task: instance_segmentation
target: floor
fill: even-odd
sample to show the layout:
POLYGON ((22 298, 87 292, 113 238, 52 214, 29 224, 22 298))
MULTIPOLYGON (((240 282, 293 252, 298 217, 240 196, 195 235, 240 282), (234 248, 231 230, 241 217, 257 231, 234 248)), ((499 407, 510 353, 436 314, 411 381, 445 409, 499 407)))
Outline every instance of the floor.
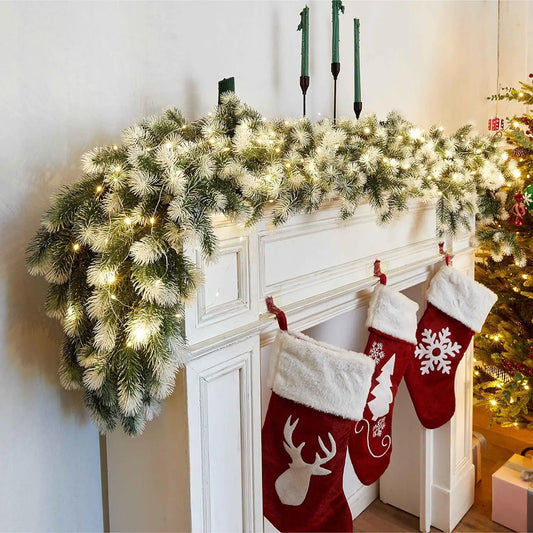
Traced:
MULTIPOLYGON (((483 434, 487 440, 488 446, 482 453, 482 480, 477 484, 474 505, 457 526, 455 532, 499 532, 511 530, 491 521, 491 474, 507 461, 513 453, 519 453, 527 446, 533 446, 533 430, 519 430, 512 428, 502 428, 498 426, 488 427, 490 417, 486 411, 480 408, 474 408, 474 431, 483 434)), ((354 521, 354 532, 419 532, 419 526, 418 518, 393 507, 376 500, 354 521)), ((432 527, 431 531, 440 531, 432 527)))

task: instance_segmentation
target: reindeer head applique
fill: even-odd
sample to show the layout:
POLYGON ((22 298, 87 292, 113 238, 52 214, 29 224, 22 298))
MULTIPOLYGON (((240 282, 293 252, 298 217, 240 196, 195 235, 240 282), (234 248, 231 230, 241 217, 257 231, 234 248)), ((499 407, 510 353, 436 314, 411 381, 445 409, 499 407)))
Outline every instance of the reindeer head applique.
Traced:
POLYGON ((297 447, 293 444, 292 435, 300 419, 296 419, 291 425, 291 416, 289 416, 284 427, 284 437, 285 441, 283 445, 291 459, 288 469, 281 474, 277 479, 275 483, 275 488, 281 502, 286 505, 297 506, 301 505, 306 498, 309 487, 311 476, 315 475, 320 476, 329 475, 331 471, 321 466, 331 460, 336 454, 336 444, 332 435, 328 431, 328 435, 332 449, 328 450, 319 435, 318 440, 321 449, 325 456, 321 458, 317 451, 314 463, 307 463, 302 459, 301 452, 307 442, 303 442, 297 447))

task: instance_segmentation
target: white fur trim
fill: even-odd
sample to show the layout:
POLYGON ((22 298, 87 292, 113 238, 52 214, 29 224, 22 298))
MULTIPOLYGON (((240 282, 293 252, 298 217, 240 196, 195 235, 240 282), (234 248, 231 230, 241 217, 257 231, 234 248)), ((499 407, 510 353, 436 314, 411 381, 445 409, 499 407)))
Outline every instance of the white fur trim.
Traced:
POLYGON ((428 293, 428 301, 441 311, 457 320, 475 332, 481 331, 484 321, 497 299, 497 295, 483 285, 468 277, 459 271, 449 266, 443 266, 432 279, 428 293))
POLYGON ((416 344, 417 315, 418 304, 393 288, 385 286, 380 283, 375 288, 369 303, 367 322, 367 327, 371 327, 385 334, 410 343, 416 344))
POLYGON ((352 420, 358 420, 362 418, 375 366, 375 361, 363 354, 346 350, 316 341, 300 333, 279 331, 276 340, 278 346, 274 348, 272 363, 272 390, 278 395, 318 410, 352 420))

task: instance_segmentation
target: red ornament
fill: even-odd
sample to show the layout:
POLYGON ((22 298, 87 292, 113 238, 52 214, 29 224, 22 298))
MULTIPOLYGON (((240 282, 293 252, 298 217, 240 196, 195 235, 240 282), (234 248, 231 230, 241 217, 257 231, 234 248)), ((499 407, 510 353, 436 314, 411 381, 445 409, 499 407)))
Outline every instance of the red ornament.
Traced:
POLYGON ((499 131, 504 129, 504 119, 501 119, 497 117, 488 120, 488 127, 489 131, 499 131))
POLYGON ((516 226, 523 226, 523 219, 526 212, 526 208, 523 202, 523 194, 520 192, 515 195, 515 200, 516 202, 512 209, 512 213, 515 215, 514 224, 516 226))

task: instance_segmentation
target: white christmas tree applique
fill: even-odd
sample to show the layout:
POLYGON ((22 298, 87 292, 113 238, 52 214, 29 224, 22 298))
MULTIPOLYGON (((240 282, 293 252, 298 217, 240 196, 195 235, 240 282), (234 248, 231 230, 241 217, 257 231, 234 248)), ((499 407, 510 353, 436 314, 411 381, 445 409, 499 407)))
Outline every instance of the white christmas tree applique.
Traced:
POLYGON ((381 437, 383 432, 385 428, 385 417, 380 417, 377 421, 373 427, 372 432, 372 437, 381 437))
POLYGON ((372 389, 371 393, 375 398, 368 403, 368 406, 373 415, 372 420, 374 421, 388 413, 390 408, 390 404, 393 400, 391 377, 394 372, 395 358, 395 354, 393 354, 389 360, 382 367, 381 372, 377 379, 378 384, 372 389))
POLYGON ((448 327, 444 327, 438 334, 429 329, 425 329, 422 334, 422 340, 415 349, 415 357, 422 359, 420 368, 422 376, 434 371, 439 371, 446 375, 450 373, 451 362, 449 358, 452 358, 459 353, 462 347, 456 342, 452 342, 450 337, 451 333, 448 327))
POLYGON ((383 343, 379 343, 375 341, 374 341, 372 345, 370 350, 369 355, 375 362, 377 364, 385 355, 385 353, 383 349, 383 343))

